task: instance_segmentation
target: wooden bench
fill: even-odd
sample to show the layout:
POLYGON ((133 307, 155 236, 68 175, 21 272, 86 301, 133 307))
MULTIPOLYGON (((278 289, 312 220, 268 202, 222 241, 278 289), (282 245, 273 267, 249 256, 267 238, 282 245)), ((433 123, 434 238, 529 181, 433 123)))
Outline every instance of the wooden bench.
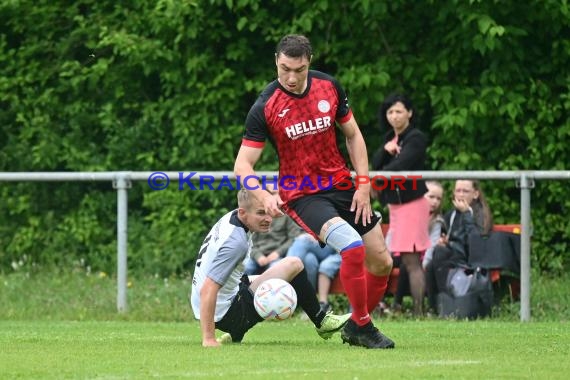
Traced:
MULTIPOLYGON (((390 274, 388 284, 387 293, 394 295, 396 293, 399 273, 399 268, 393 268, 390 274)), ((522 233, 520 224, 504 224, 502 225, 494 225, 493 231, 499 231, 518 234, 522 233)), ((330 294, 345 294, 345 292, 342 283, 338 274, 336 275, 331 284, 330 294)), ((501 276, 501 271, 497 269, 491 270, 491 278, 494 283, 499 280, 501 276)), ((517 280, 512 283, 512 296, 517 297, 519 289, 517 280)), ((390 224, 381 224, 382 231, 385 237, 390 224)))

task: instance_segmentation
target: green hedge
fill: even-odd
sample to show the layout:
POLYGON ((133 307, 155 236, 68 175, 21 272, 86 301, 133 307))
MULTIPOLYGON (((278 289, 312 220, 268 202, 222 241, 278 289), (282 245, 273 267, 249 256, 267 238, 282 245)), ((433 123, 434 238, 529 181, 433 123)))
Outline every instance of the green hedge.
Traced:
MULTIPOLYGON (((293 31, 307 34, 313 41, 315 56, 313 67, 334 74, 346 89, 371 153, 381 142, 376 115, 378 104, 392 90, 404 90, 412 96, 421 115, 421 127, 430 137, 429 157, 431 169, 487 170, 564 169, 569 158, 570 124, 568 120, 570 76, 569 12, 567 3, 552 0, 510 1, 358 1, 300 0, 295 3, 257 0, 133 1, 20 1, 0 1, 0 171, 12 171, 216 170, 231 171, 248 109, 266 83, 275 77, 273 49, 280 37, 293 31)), ((114 268, 116 247, 116 194, 111 184, 77 183, 0 183, 0 269, 8 272, 23 265, 67 265, 79 262, 107 272, 114 268)), ((135 183, 129 193, 129 266, 135 271, 171 274, 189 268, 208 226, 235 204, 231 191, 152 191, 143 183, 135 183)), ((569 241, 567 182, 541 181, 532 192, 533 224, 533 264, 546 271, 562 272, 569 241)), ((519 193, 513 183, 485 182, 485 186, 497 223, 519 220, 519 193)), ((265 152, 259 169, 276 170, 275 153, 270 149, 265 152)))

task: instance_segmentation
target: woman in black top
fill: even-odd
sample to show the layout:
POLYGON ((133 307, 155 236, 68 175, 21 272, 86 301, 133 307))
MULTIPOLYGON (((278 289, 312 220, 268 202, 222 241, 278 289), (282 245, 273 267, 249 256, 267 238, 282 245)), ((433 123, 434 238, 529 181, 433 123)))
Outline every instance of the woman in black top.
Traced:
MULTIPOLYGON (((392 183, 380 192, 380 202, 388 205, 390 218, 390 227, 387 235, 388 247, 395 257, 400 256, 402 263, 409 275, 410 289, 414 302, 414 315, 421 315, 423 311, 423 301, 425 290, 425 278, 421 264, 421 259, 424 253, 431 245, 428 232, 429 228, 429 202, 424 198, 427 188, 423 180, 408 179, 401 187, 392 183)), ((413 119, 414 114, 412 103, 404 94, 394 94, 387 97, 380 107, 379 115, 381 126, 390 129, 385 137, 383 146, 375 153, 372 164, 374 170, 387 171, 416 171, 425 169, 427 142, 426 136, 414 126, 413 119)))

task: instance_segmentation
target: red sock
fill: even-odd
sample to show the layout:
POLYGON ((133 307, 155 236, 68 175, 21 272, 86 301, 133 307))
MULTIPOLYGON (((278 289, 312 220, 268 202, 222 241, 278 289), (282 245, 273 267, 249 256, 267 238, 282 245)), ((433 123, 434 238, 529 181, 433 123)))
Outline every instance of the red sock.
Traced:
POLYGON ((366 280, 364 267, 365 249, 364 245, 352 248, 341 251, 342 259, 340 269, 340 278, 352 308, 352 314, 351 318, 357 325, 362 326, 370 321, 370 317, 367 309, 366 290, 366 280))
POLYGON ((367 271, 366 271, 367 291, 367 296, 368 310, 370 314, 382 299, 386 290, 389 277, 388 275, 381 276, 377 276, 367 271))

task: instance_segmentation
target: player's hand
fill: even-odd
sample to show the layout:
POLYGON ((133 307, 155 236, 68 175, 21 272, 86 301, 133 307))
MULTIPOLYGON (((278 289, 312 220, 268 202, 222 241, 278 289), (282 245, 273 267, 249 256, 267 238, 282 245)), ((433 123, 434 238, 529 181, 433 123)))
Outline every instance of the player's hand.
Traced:
POLYGON ((203 339, 202 344, 203 347, 217 347, 221 346, 221 342, 220 344, 215 338, 210 338, 208 339, 203 339))
POLYGON ((384 149, 392 156, 400 153, 401 147, 396 143, 392 141, 388 141, 384 146, 384 149))
POLYGON ((267 195, 264 196, 263 201, 264 208, 266 213, 274 218, 280 217, 285 215, 281 210, 281 207, 284 203, 278 194, 273 195, 267 192, 267 195))
POLYGON ((355 218, 355 222, 357 225, 361 219, 363 226, 371 223, 372 211, 370 199, 370 189, 369 185, 364 184, 360 184, 354 194, 351 206, 351 211, 356 211, 355 218))

